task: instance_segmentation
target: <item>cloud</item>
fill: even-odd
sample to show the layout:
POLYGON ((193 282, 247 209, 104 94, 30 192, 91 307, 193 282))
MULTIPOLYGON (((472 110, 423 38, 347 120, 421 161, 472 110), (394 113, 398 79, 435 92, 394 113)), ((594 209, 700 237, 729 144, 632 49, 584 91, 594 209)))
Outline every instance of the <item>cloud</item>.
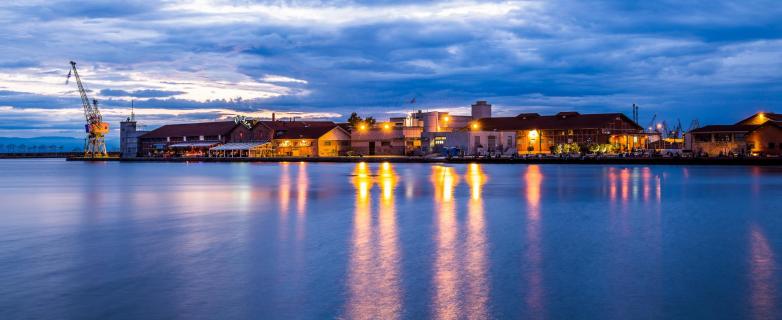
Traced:
MULTIPOLYGON (((128 1, 88 0, 76 4, 68 0, 34 1, 0 3, 0 69, 0 103, 21 110, 52 110, 45 116, 40 111, 30 123, 30 132, 73 128, 69 121, 78 121, 80 100, 73 84, 64 85, 69 60, 75 60, 90 96, 101 100, 102 109, 114 120, 120 120, 134 98, 137 109, 158 110, 159 114, 142 113, 139 119, 155 125, 166 121, 207 120, 224 115, 214 110, 300 112, 338 117, 356 111, 379 117, 404 110, 445 108, 461 111, 476 99, 492 101, 498 114, 512 114, 527 110, 547 113, 566 109, 586 112, 629 111, 632 103, 640 104, 642 120, 657 113, 659 119, 701 119, 701 123, 732 122, 760 108, 782 112, 782 8, 773 1, 655 1, 651 2, 603 1, 297 1, 293 2, 213 0, 128 1), (416 96, 418 105, 405 103, 416 96), (189 113, 173 115, 179 109, 189 113)), ((19 124, 0 119, 0 130, 19 124)))
POLYGON ((101 89, 99 95, 106 97, 124 97, 147 98, 161 98, 175 96, 184 94, 186 92, 180 91, 172 91, 156 90, 148 89, 132 91, 109 89, 101 89))

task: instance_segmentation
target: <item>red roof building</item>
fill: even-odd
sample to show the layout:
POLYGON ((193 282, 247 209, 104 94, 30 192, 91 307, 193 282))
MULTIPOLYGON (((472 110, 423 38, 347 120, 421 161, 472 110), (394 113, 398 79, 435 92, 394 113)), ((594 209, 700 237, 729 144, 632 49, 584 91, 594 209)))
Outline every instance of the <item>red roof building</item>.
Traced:
POLYGON ((732 125, 709 125, 692 130, 685 135, 685 147, 696 154, 706 156, 731 155, 782 155, 782 114, 761 112, 753 115, 732 125))
MULTIPOLYGON (((576 112, 561 112, 554 115, 543 116, 536 113, 523 113, 513 117, 499 117, 478 119, 465 130, 486 132, 499 131, 516 131, 516 148, 519 153, 546 153, 550 152, 560 145, 569 144, 577 144, 582 147, 597 144, 612 144, 618 153, 645 147, 648 135, 643 132, 643 128, 621 113, 583 114, 576 112)), ((491 149, 490 145, 485 149, 491 149)))

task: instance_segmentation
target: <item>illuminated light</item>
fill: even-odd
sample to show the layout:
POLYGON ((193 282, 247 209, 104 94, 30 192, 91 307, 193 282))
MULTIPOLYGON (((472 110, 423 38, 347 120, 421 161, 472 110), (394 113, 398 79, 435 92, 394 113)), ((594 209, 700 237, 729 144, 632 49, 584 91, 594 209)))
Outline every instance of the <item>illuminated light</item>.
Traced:
POLYGON ((365 124, 360 124, 359 126, 359 130, 366 130, 366 128, 367 128, 365 124))
POLYGON ((657 124, 657 129, 662 129, 662 124, 660 123, 657 124))
POLYGON ((448 122, 450 120, 449 116, 446 116, 442 119, 446 122, 448 122))
POLYGON ((528 136, 530 140, 535 140, 538 136, 539 134, 537 130, 534 129, 528 132, 528 136))
POLYGON ((383 123, 383 127, 384 129, 388 129, 392 128, 390 126, 390 124, 386 123, 384 125, 383 123))
POLYGON ((480 126, 478 123, 473 123, 471 126, 471 127, 473 130, 477 130, 481 127, 480 126))
POLYGON ((482 187, 485 183, 486 178, 484 173, 483 173, 479 164, 475 163, 471 163, 468 167, 468 171, 466 175, 467 181, 471 188, 471 198, 474 200, 480 200, 482 187))

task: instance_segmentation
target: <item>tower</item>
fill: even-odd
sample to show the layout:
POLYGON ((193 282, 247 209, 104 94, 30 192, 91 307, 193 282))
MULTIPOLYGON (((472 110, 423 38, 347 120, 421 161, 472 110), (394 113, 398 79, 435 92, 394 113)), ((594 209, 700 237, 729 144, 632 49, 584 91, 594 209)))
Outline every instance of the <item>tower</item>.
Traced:
POLYGON ((486 103, 488 101, 480 100, 475 103, 471 105, 471 114, 473 119, 487 118, 491 118, 491 104, 486 103))

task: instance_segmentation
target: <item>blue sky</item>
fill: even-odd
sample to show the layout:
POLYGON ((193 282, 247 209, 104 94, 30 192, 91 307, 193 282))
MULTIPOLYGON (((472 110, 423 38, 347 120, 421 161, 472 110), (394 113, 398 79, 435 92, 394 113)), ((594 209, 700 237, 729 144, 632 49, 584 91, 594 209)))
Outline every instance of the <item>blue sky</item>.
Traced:
POLYGON ((209 120, 239 114, 264 117, 275 111, 281 116, 342 120, 353 110, 382 119, 413 109, 446 110, 466 113, 470 103, 481 98, 495 105, 495 115, 514 115, 521 112, 552 113, 562 111, 631 113, 632 103, 640 105, 642 126, 655 114, 671 123, 680 118, 686 128, 695 117, 703 124, 736 121, 756 111, 782 111, 782 6, 776 1, 371 1, 131 1, 87 0, 78 1, 3 1, 0 11, 0 136, 81 136, 82 113, 74 84, 64 85, 69 60, 76 60, 91 95, 100 100, 106 118, 117 129, 117 122, 129 114, 130 100, 134 99, 138 119, 151 128, 167 122, 209 120), (415 97, 416 105, 404 103, 415 97))

